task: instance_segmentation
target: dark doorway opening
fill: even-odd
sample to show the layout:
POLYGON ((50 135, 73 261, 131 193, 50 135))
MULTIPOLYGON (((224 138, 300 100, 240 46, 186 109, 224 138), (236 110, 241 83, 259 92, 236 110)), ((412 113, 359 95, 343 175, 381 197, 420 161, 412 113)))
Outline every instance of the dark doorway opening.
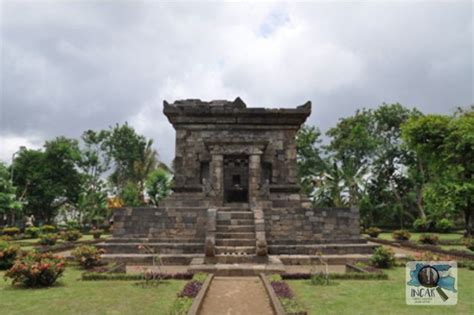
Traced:
POLYGON ((247 203, 248 201, 248 175, 249 171, 248 166, 248 156, 242 155, 229 155, 224 157, 224 202, 228 203, 232 202, 247 203))

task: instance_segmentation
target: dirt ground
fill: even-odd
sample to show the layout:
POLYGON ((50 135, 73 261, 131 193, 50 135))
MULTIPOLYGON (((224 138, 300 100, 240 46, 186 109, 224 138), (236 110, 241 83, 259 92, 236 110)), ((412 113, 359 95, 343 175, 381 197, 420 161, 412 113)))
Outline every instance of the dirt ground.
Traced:
POLYGON ((261 281, 258 277, 215 277, 204 300, 200 315, 249 315, 251 314, 266 315, 274 314, 270 304, 270 300, 261 281))

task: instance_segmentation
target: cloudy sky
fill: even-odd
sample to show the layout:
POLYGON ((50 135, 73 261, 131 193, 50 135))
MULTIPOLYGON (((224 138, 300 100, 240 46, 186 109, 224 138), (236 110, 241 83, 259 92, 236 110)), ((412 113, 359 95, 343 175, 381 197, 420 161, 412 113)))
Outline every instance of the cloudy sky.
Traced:
POLYGON ((162 160, 168 164, 174 156, 174 131, 162 113, 162 101, 189 98, 234 100, 239 95, 251 107, 293 107, 311 99, 314 108, 308 122, 324 130, 334 125, 339 117, 351 114, 359 107, 375 107, 382 103, 399 102, 407 106, 415 106, 427 113, 451 113, 456 106, 466 106, 473 103, 473 6, 471 1, 426 2, 422 1, 319 2, 290 4, 280 3, 229 3, 225 4, 190 2, 171 3, 124 1, 1 1, 1 42, 0 159, 10 163, 12 153, 21 145, 33 148, 40 147, 44 140, 61 135, 78 138, 85 129, 104 129, 113 124, 127 121, 141 133, 153 139, 162 160))

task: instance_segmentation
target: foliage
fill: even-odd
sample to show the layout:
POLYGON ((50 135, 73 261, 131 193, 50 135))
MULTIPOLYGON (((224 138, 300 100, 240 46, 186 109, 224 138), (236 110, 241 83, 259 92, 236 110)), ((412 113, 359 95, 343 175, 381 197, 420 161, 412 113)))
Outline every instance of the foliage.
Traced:
POLYGON ((378 236, 382 231, 382 230, 376 227, 369 227, 371 228, 366 229, 366 233, 371 237, 377 238, 378 236))
POLYGON ((72 254, 77 262, 85 269, 89 269, 93 267, 101 265, 101 254, 105 253, 105 250, 98 249, 94 246, 87 246, 86 245, 75 248, 72 254))
POLYGON ((158 202, 164 198, 164 197, 168 196, 171 191, 171 178, 168 172, 162 168, 157 168, 151 172, 146 179, 145 188, 150 200, 153 205, 158 205, 158 202))
POLYGON ((186 315, 191 307, 193 302, 193 299, 188 297, 180 297, 176 299, 175 300, 170 309, 169 312, 170 315, 186 315))
POLYGON ((13 264, 18 255, 19 255, 20 251, 18 246, 15 246, 9 243, 4 241, 0 241, 0 270, 5 270, 10 268, 13 264))
POLYGON ((82 234, 77 230, 69 230, 65 231, 62 231, 61 234, 61 238, 66 241, 75 241, 79 240, 82 236, 82 234))
POLYGON ((208 275, 208 274, 200 272, 198 273, 197 273, 193 275, 192 280, 197 281, 203 283, 207 279, 208 275))
POLYGON ((292 315, 303 315, 307 314, 307 313, 303 306, 298 303, 299 302, 294 299, 284 298, 281 298, 280 301, 284 310, 285 310, 285 314, 292 315))
POLYGON ((437 235, 433 234, 421 234, 419 237, 419 242, 423 244, 427 244, 434 245, 438 244, 439 240, 439 238, 437 235))
POLYGON ((51 141, 47 141, 44 146, 44 150, 22 150, 13 162, 14 172, 13 180, 18 189, 18 193, 25 200, 24 209, 27 214, 33 214, 36 218, 46 222, 51 222, 56 215, 60 206, 67 203, 76 203, 80 192, 82 179, 77 167, 80 159, 80 153, 77 140, 69 139, 63 137, 59 137, 51 141))
POLYGON ((395 263, 395 259, 394 252, 390 249, 385 248, 381 246, 380 245, 374 252, 370 259, 370 263, 375 267, 380 268, 391 268, 395 263))
POLYGON ((198 293, 201 288, 203 283, 199 281, 193 280, 188 282, 187 282, 183 289, 178 295, 178 297, 187 297, 192 298, 196 297, 198 293))
POLYGON ((122 201, 123 199, 124 206, 131 207, 136 207, 143 206, 144 204, 143 199, 139 197, 141 193, 139 188, 135 182, 129 181, 125 186, 122 191, 121 196, 122 201))
POLYGON ((54 284, 59 277, 63 274, 65 267, 65 261, 61 258, 57 256, 54 256, 50 253, 41 254, 34 252, 29 252, 29 253, 17 260, 12 267, 12 268, 5 273, 5 278, 12 278, 12 284, 21 284, 27 287, 50 286, 54 284))
POLYGON ((466 238, 464 242, 465 245, 469 250, 474 251, 474 239, 472 238, 466 238))
POLYGON ((41 232, 41 229, 37 227, 29 227, 25 228, 25 234, 30 238, 38 238, 41 232))
POLYGON ((16 197, 17 187, 14 186, 11 180, 11 174, 3 162, 0 162, 0 219, 4 216, 11 217, 21 214, 23 205, 16 197))
POLYGON ((288 285, 285 281, 271 281, 271 285, 277 297, 282 298, 293 298, 293 293, 288 285))
POLYGON ((312 274, 310 280, 311 278, 311 284, 314 285, 328 285, 329 283, 329 276, 328 274, 320 273, 314 273, 316 274, 312 274))
POLYGON ((49 246, 55 245, 58 239, 58 238, 57 234, 47 233, 48 234, 44 234, 40 235, 40 239, 38 242, 40 245, 49 246))
POLYGON ((401 241, 406 241, 410 239, 411 238, 411 234, 406 230, 396 230, 392 232, 392 237, 394 240, 401 241))
POLYGON ((427 219, 428 218, 417 218, 413 223, 413 227, 416 231, 421 232, 426 232, 432 229, 432 221, 427 219))
POLYGON ((447 233, 453 229, 454 227, 454 225, 452 221, 448 219, 444 218, 438 221, 437 221, 435 225, 436 231, 443 233, 447 233))
POLYGON ((13 236, 20 234, 20 229, 16 227, 7 227, 3 228, 2 232, 4 235, 13 236))
POLYGON ((57 231, 57 228, 55 226, 49 225, 43 225, 41 228, 41 232, 44 233, 53 233, 57 231))

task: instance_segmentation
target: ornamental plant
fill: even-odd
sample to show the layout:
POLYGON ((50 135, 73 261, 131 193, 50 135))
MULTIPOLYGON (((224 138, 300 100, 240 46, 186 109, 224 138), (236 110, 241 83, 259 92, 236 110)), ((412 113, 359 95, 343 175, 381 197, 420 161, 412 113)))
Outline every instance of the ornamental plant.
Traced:
POLYGON ((385 248, 381 246, 380 245, 374 252, 370 259, 370 263, 375 267, 380 268, 391 268, 395 263, 395 259, 394 252, 390 249, 385 248))
POLYGON ((5 270, 11 268, 11 267, 14 263, 15 259, 16 259, 20 252, 19 248, 18 246, 14 246, 4 241, 0 241, 0 270, 5 270))
POLYGON ((25 230, 25 234, 30 238, 38 238, 41 232, 41 229, 37 227, 27 227, 25 230))
POLYGON ((41 232, 45 234, 49 233, 53 233, 57 231, 57 228, 55 226, 49 225, 43 225, 41 228, 41 232))
POLYGON ((380 229, 376 227, 371 227, 367 229, 366 232, 370 237, 377 238, 380 233, 381 233, 381 229, 380 229))
POLYGON ((5 227, 2 232, 3 232, 4 235, 10 236, 12 237, 18 235, 20 233, 20 229, 16 227, 5 227))
POLYGON ((392 238, 395 240, 402 241, 406 241, 410 239, 411 238, 411 234, 406 230, 396 230, 392 232, 392 238))
POLYGON ((426 232, 432 229, 433 224, 432 221, 429 220, 425 218, 417 218, 413 223, 413 228, 418 232, 426 232))
POLYGON ((439 240, 438 236, 434 234, 421 234, 419 237, 419 242, 423 244, 434 245, 438 244, 439 240))
POLYGON ((474 239, 472 238, 466 238, 464 241, 465 246, 471 251, 474 251, 474 239))
POLYGON ((55 245, 58 239, 58 236, 55 234, 49 233, 47 234, 42 234, 40 237, 39 244, 42 245, 47 246, 51 246, 55 245))
POLYGON ((100 266, 102 264, 101 259, 101 254, 106 252, 102 249, 98 249, 94 246, 83 245, 85 246, 80 246, 75 249, 72 253, 76 260, 82 267, 86 269, 90 269, 96 266, 100 266))
POLYGON ((45 253, 43 254, 32 251, 15 261, 14 265, 5 273, 5 278, 12 278, 12 285, 21 284, 27 287, 45 287, 53 285, 56 281, 63 273, 65 269, 65 260, 50 253, 45 253))
POLYGON ((82 237, 82 234, 77 230, 67 230, 69 231, 65 231, 61 232, 61 236, 63 240, 68 241, 76 241, 82 237))
POLYGON ((198 293, 201 288, 203 283, 195 280, 193 280, 188 282, 187 282, 183 289, 182 290, 178 295, 178 297, 182 298, 183 297, 187 297, 192 298, 196 297, 198 293))
POLYGON ((91 235, 92 234, 94 239, 100 239, 101 236, 104 232, 104 230, 100 229, 95 229, 91 231, 91 235))
POLYGON ((453 229, 454 227, 454 226, 453 222, 448 219, 444 218, 436 222, 435 227, 436 231, 443 233, 447 233, 453 229))

